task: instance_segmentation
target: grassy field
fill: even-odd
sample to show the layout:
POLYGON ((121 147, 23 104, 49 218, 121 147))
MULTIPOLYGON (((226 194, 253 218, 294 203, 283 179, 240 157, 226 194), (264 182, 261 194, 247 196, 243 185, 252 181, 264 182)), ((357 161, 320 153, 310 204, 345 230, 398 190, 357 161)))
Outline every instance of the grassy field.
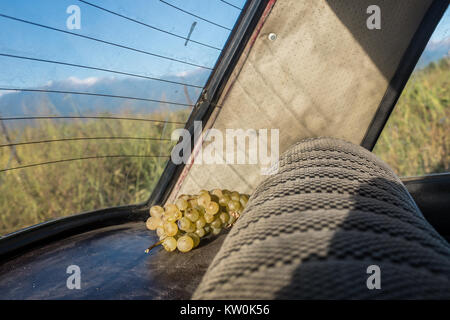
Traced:
MULTIPOLYGON (((169 158, 133 157, 124 158, 108 158, 66 162, 32 167, 24 169, 0 172, 0 235, 47 220, 76 213, 102 208, 143 202, 148 199, 169 158)), ((161 141, 125 139, 95 139, 91 140, 65 141, 15 146, 14 149, 7 147, 0 147, 0 169, 9 168, 57 160, 109 155, 167 156, 174 143, 170 141, 161 141)), ((1 135, 0 144, 5 145, 9 140, 14 142, 52 140, 66 138, 79 138, 88 137, 95 138, 108 137, 170 138, 171 131, 182 125, 138 121, 120 120, 78 120, 68 121, 42 120, 36 125, 14 130, 7 129, 7 139, 4 128, 0 127, 1 135)), ((181 122, 186 121, 189 112, 183 111, 178 113, 166 114, 157 113, 151 115, 151 119, 158 119, 181 122)))
POLYGON ((373 152, 390 165, 399 176, 418 176, 426 174, 446 172, 450 171, 450 57, 431 64, 421 70, 414 72, 405 88, 380 137, 373 152))
MULTIPOLYGON (((148 198, 165 166, 167 158, 146 158, 130 157, 83 160, 31 167, 26 169, 0 172, 0 235, 41 222, 75 213, 108 207, 143 202, 148 198)), ((411 176, 450 171, 450 60, 446 59, 414 73, 407 85, 376 146, 374 152, 388 163, 401 176, 411 176)), ((66 141, 6 147, 0 147, 0 169, 8 168, 56 160, 103 155, 167 155, 174 142, 125 139, 66 141)), ((4 145, 11 142, 47 140, 78 137, 111 137, 170 138, 170 133, 180 125, 171 124, 163 125, 150 122, 117 120, 77 120, 68 122, 45 120, 36 125, 14 130, 0 127, 0 144, 4 145)), ((189 114, 187 110, 172 114, 153 113, 150 118, 185 122, 189 114)))

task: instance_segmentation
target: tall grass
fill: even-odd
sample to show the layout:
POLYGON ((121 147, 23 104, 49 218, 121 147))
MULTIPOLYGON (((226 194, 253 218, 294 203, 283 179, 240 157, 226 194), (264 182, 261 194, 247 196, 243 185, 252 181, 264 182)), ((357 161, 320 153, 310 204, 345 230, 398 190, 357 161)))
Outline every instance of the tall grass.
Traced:
MULTIPOLYGON (((122 157, 73 161, 33 167, 24 169, 0 172, 0 234, 5 234, 24 227, 59 217, 96 209, 143 202, 149 197, 169 158, 154 158, 122 157)), ((165 156, 170 155, 170 149, 175 144, 171 141, 160 141, 120 139, 116 140, 96 140, 66 141, 18 146, 13 149, 6 147, 0 148, 0 169, 9 168, 57 160, 95 156, 116 155, 165 156)), ((171 132, 181 125, 125 120, 83 120, 65 121, 43 120, 24 127, 7 131, 10 140, 15 142, 34 141, 81 137, 113 137, 170 138, 171 132)), ((188 116, 188 110, 175 113, 153 113, 150 118, 184 122, 188 116)), ((0 139, 1 144, 7 144, 5 133, 0 139)))
POLYGON ((432 63, 425 68, 414 73, 405 88, 380 137, 375 147, 374 152, 391 166, 399 176, 418 176, 426 174, 446 172, 450 171, 450 58, 445 58, 436 63, 432 63))

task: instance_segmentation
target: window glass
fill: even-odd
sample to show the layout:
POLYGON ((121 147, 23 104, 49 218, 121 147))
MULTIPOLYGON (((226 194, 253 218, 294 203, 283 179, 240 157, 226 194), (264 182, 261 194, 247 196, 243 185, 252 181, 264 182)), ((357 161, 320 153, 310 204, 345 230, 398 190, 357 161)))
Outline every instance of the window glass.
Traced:
POLYGON ((393 111, 373 151, 391 166, 399 176, 419 176, 427 174, 450 172, 450 12, 448 8, 432 36, 393 111))
POLYGON ((172 130, 184 126, 240 14, 245 1, 175 0, 158 1, 138 0, 58 0, 16 1, 0 1, 0 235, 48 220, 81 212, 115 206, 139 203, 148 199, 168 160, 173 143, 170 139, 172 130))

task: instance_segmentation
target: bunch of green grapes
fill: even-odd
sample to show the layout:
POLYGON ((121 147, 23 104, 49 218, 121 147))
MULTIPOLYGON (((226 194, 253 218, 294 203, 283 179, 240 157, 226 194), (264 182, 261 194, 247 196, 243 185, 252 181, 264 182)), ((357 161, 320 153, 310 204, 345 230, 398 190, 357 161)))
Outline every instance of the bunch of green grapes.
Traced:
POLYGON ((211 235, 218 236, 223 229, 231 227, 239 217, 248 202, 249 196, 226 190, 216 189, 210 192, 204 190, 200 191, 199 195, 180 195, 174 204, 167 204, 163 207, 159 206, 152 206, 150 210, 150 216, 146 223, 147 228, 156 231, 160 241, 146 250, 147 252, 154 247, 160 244, 168 251, 171 252, 177 249, 181 252, 188 252, 199 245, 201 239, 211 235))

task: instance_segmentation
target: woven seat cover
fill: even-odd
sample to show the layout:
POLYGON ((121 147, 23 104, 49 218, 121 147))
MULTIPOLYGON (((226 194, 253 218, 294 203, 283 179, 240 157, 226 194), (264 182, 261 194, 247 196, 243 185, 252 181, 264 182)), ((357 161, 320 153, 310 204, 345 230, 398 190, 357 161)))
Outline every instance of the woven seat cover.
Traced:
POLYGON ((193 296, 194 299, 434 299, 450 299, 450 246, 431 226, 424 218, 403 184, 388 166, 373 154, 359 146, 338 139, 318 138, 305 140, 293 146, 280 157, 279 171, 261 183, 251 197, 246 209, 225 240, 193 296), (373 273, 366 269, 373 264, 380 268, 380 289, 368 289, 367 282, 373 273))

